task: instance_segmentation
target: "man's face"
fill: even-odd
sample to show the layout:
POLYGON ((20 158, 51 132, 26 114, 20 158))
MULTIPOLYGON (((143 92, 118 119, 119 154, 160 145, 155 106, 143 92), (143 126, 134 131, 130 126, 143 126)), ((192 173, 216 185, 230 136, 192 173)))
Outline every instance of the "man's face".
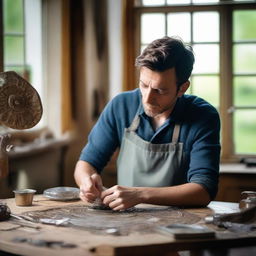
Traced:
POLYGON ((187 82, 181 86, 179 91, 177 91, 177 85, 176 80, 175 67, 162 72, 153 71, 143 66, 140 71, 140 81, 139 85, 142 96, 142 101, 145 113, 150 117, 154 118, 162 114, 170 114, 176 102, 177 98, 184 94, 189 85, 189 82, 187 82))

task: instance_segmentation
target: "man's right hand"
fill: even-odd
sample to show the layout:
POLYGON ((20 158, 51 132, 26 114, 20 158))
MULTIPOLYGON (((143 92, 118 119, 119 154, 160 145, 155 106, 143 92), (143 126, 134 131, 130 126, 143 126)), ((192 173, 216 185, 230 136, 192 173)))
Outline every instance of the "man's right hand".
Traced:
POLYGON ((95 201, 96 198, 100 198, 103 186, 102 185, 102 180, 96 169, 89 163, 85 161, 79 160, 76 165, 74 176, 76 182, 80 189, 80 196, 81 200, 91 203, 95 201))
POLYGON ((100 175, 95 173, 90 176, 84 177, 82 182, 80 186, 80 197, 83 201, 87 202, 92 203, 94 202, 96 198, 100 197, 102 189, 102 181, 100 175))
POLYGON ((96 200, 95 199, 100 197, 101 196, 102 188, 102 181, 101 176, 95 173, 90 176, 84 177, 81 184, 80 185, 80 196, 81 200, 91 203, 92 203, 96 200))

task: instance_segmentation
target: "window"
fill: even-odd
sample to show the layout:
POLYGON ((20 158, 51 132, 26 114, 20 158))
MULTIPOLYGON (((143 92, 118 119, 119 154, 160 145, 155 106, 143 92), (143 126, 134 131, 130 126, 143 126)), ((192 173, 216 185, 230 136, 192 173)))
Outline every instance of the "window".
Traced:
MULTIPOLYGON (((3 67, 0 67, 5 71, 14 71, 30 82, 38 92, 42 99, 43 97, 42 72, 42 15, 41 0, 2 0, 3 32, 3 38, 0 39, 3 43, 3 67)), ((37 127, 42 125, 42 120, 37 126, 37 127)))
POLYGON ((4 71, 11 70, 15 71, 23 76, 28 76, 26 75, 25 58, 25 28, 24 15, 23 0, 16 0, 12 1, 4 0, 3 3, 3 12, 4 16, 3 25, 3 30, 4 44, 3 42, 4 50, 4 71))
POLYGON ((233 63, 233 94, 234 136, 235 152, 242 153, 256 153, 256 86, 256 14, 256 10, 234 10, 233 15, 233 32, 232 43, 234 60, 233 63))
POLYGON ((160 1, 150 0, 144 0, 142 1, 136 1, 135 11, 138 30, 137 50, 136 55, 138 55, 151 41, 164 35, 181 37, 185 43, 191 44, 194 50, 196 60, 191 78, 191 86, 188 93, 197 95, 205 99, 217 108, 220 114, 222 122, 222 160, 233 160, 248 155, 256 155, 256 60, 256 5, 254 1, 229 1, 207 0, 164 0, 160 1))

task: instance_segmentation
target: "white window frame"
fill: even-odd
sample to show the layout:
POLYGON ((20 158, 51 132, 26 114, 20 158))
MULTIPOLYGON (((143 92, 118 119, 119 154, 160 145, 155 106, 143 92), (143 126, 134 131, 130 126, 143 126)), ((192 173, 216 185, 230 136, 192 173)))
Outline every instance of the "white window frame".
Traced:
MULTIPOLYGON (((220 103, 219 110, 222 123, 222 131, 221 135, 222 139, 222 154, 221 158, 222 162, 237 162, 244 157, 249 157, 253 155, 239 154, 235 154, 234 151, 233 126, 233 113, 234 109, 233 104, 233 89, 232 82, 233 78, 232 69, 232 58, 233 60, 232 51, 232 12, 235 10, 256 9, 255 3, 250 3, 224 4, 222 3, 218 4, 182 5, 150 7, 141 6, 137 0, 137 4, 134 8, 135 32, 135 56, 140 55, 141 15, 145 13, 163 13, 167 16, 168 13, 186 12, 211 11, 218 11, 220 16, 220 94, 219 99, 220 103)), ((136 74, 137 79, 138 81, 138 74, 136 74)))

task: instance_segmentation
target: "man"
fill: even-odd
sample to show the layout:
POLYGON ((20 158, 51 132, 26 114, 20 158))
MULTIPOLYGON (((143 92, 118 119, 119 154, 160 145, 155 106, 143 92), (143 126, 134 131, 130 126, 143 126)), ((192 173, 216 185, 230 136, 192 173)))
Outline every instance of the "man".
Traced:
POLYGON ((211 105, 202 99, 191 95, 184 95, 190 84, 188 80, 193 69, 194 57, 191 47, 185 46, 181 40, 175 38, 165 37, 154 41, 136 58, 136 65, 140 70, 139 89, 122 93, 108 103, 90 134, 88 142, 82 152, 76 167, 74 175, 77 184, 80 188, 80 196, 83 201, 92 202, 97 198, 101 198, 103 203, 114 210, 123 210, 140 203, 146 203, 164 205, 193 206, 191 205, 206 206, 217 194, 220 147, 219 140, 220 122, 218 113, 211 105), (117 162, 118 184, 103 191, 100 173, 114 152, 117 148, 121 148, 117 162))

